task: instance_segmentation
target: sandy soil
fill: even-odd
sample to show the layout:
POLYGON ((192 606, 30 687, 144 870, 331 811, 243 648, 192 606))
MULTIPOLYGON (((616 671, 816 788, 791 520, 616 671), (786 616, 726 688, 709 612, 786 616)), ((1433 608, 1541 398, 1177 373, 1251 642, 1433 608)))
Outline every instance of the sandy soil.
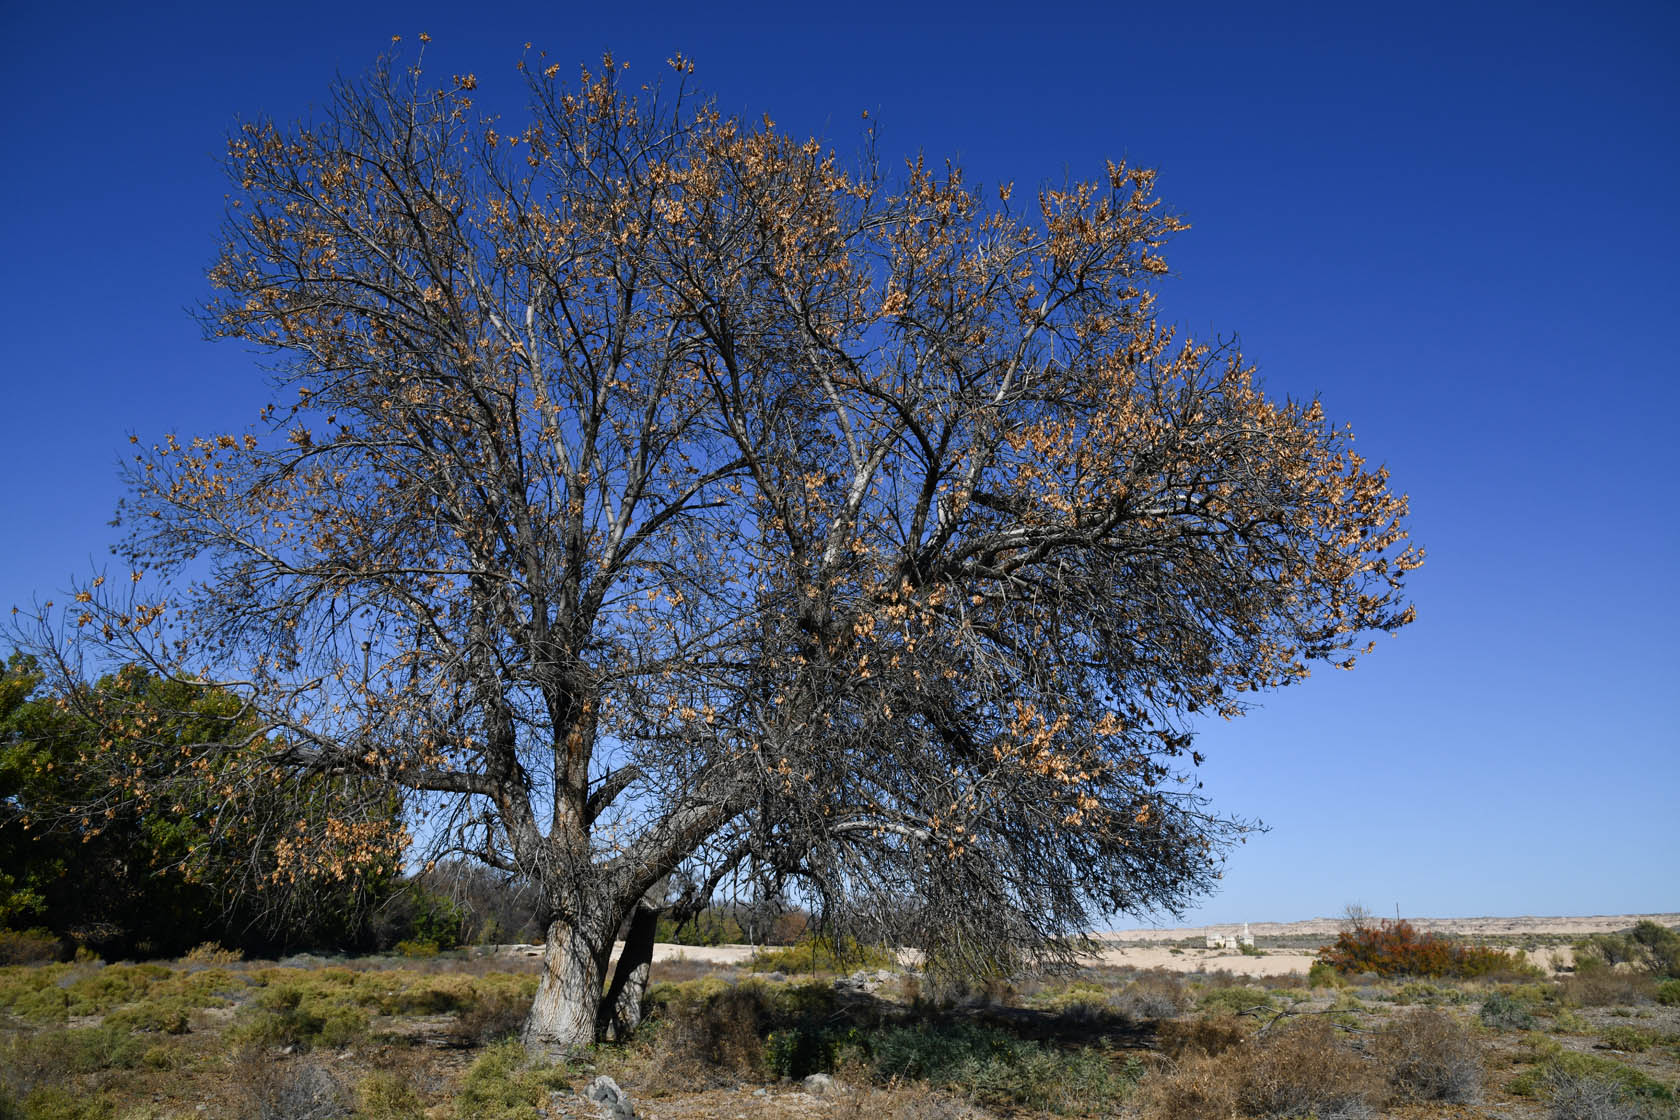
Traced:
MULTIPOLYGON (((1233 935, 1241 932, 1241 925, 1142 928, 1109 931, 1096 936, 1110 946, 1092 958, 1094 964, 1187 972, 1225 970, 1234 974, 1261 977, 1307 971, 1315 958, 1310 947, 1266 948, 1267 941, 1295 939, 1333 939, 1341 924, 1341 918, 1318 918, 1295 922, 1254 922, 1248 926, 1264 954, 1252 957, 1230 950, 1212 950, 1186 943, 1203 941, 1207 935, 1233 935)), ((1672 927, 1680 924, 1680 913, 1639 915, 1545 916, 1409 919, 1417 929, 1464 937, 1583 936, 1588 934, 1624 930, 1647 918, 1672 927)), ((748 945, 688 946, 661 943, 655 946, 655 961, 692 961, 732 965, 744 963, 756 950, 748 945)), ((1527 951, 1530 961, 1549 971, 1572 964, 1572 955, 1567 946, 1545 946, 1527 951)), ((505 951, 521 955, 541 955, 541 946, 506 946, 505 951)))

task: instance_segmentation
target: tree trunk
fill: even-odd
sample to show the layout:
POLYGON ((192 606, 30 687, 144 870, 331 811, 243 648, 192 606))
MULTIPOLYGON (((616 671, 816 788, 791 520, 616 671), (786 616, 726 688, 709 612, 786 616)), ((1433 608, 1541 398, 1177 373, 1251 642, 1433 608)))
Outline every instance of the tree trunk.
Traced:
POLYGON ((633 911, 624 946, 608 990, 602 1001, 599 1014, 598 1031, 601 1036, 615 1041, 627 1038, 641 1022, 642 1003, 647 987, 660 910, 644 903, 637 905, 633 911))
POLYGON ((582 1050, 594 1043, 602 992, 602 973, 611 945, 611 930, 596 936, 590 927, 561 918, 551 922, 546 933, 543 966, 539 986, 522 1034, 522 1042, 530 1055, 554 1061, 582 1050))

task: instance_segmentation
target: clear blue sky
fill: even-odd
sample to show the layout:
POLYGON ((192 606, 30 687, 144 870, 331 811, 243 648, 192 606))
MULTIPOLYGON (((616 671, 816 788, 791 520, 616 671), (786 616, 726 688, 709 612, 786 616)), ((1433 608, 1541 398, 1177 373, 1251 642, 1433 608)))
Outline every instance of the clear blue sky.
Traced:
POLYGON ((303 114, 336 74, 361 72, 394 35, 430 32, 429 72, 477 72, 485 98, 517 104, 516 62, 527 39, 567 66, 611 50, 649 77, 680 49, 724 106, 853 146, 864 109, 883 123, 883 155, 958 156, 974 179, 1030 185, 1096 173, 1109 156, 1159 167, 1161 194, 1194 225, 1172 248, 1162 311, 1199 333, 1237 333, 1274 394, 1319 395, 1413 498, 1415 534, 1431 555, 1412 583, 1420 620, 1349 674, 1323 671, 1240 722, 1205 729, 1205 784, 1220 808, 1273 826, 1232 857, 1223 890, 1190 916, 1205 921, 1284 920, 1336 913, 1350 900, 1415 916, 1680 910, 1680 735, 1676 735, 1677 413, 1680 409, 1680 7, 1669 3, 1541 5, 1012 5, 326 4, 273 5, 7 4, 0 8, 0 384, 5 438, 0 443, 0 606, 48 596, 107 554, 125 436, 223 429, 248 422, 265 394, 251 354, 202 341, 187 311, 202 297, 224 190, 216 158, 236 117, 303 114))

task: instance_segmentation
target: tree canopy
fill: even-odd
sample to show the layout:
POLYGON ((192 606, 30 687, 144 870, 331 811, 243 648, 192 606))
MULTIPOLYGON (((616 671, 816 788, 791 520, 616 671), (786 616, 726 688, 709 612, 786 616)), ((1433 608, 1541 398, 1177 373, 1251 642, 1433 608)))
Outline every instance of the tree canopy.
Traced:
POLYGON ((385 61, 303 121, 243 124, 229 140, 230 202, 205 322, 270 354, 277 398, 253 429, 162 440, 134 455, 124 550, 137 582, 82 589, 66 623, 71 641, 237 694, 261 749, 252 773, 356 776, 403 792, 431 842, 528 877, 540 887, 549 958, 526 1040, 537 1047, 577 1045, 615 1014, 597 1004, 614 932, 661 883, 697 906, 730 876, 745 876, 962 965, 1042 954, 1104 913, 1176 907, 1209 886, 1238 823, 1211 813, 1195 782, 1190 718, 1240 715, 1250 694, 1299 682, 1314 660, 1350 668, 1373 635, 1408 623, 1406 502, 1311 402, 1270 401, 1235 347, 1185 339, 1155 313, 1167 239, 1187 227, 1155 198, 1153 172, 1111 162, 1094 181, 1028 192, 972 186, 954 163, 882 167, 869 134, 860 158, 722 113, 690 90, 692 66, 679 57, 663 82, 637 87, 611 57, 572 86, 554 66, 524 65, 529 117, 509 126, 475 108, 475 76, 432 85, 418 66, 385 61))

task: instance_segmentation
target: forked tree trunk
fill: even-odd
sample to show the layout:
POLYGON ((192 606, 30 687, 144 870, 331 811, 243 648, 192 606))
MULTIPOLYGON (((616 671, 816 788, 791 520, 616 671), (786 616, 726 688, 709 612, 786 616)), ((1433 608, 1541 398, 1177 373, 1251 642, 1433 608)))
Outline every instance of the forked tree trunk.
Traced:
POLYGON ((592 928, 562 919, 552 921, 546 933, 542 972, 537 991, 522 1034, 522 1043, 532 1056, 555 1060, 583 1050, 594 1042, 602 994, 602 974, 611 946, 611 931, 596 935, 592 928))
POLYGON ((639 903, 633 911, 624 946, 608 990, 601 1003, 597 1027, 599 1036, 613 1040, 624 1040, 641 1024, 642 1003, 647 987, 660 909, 639 903))

